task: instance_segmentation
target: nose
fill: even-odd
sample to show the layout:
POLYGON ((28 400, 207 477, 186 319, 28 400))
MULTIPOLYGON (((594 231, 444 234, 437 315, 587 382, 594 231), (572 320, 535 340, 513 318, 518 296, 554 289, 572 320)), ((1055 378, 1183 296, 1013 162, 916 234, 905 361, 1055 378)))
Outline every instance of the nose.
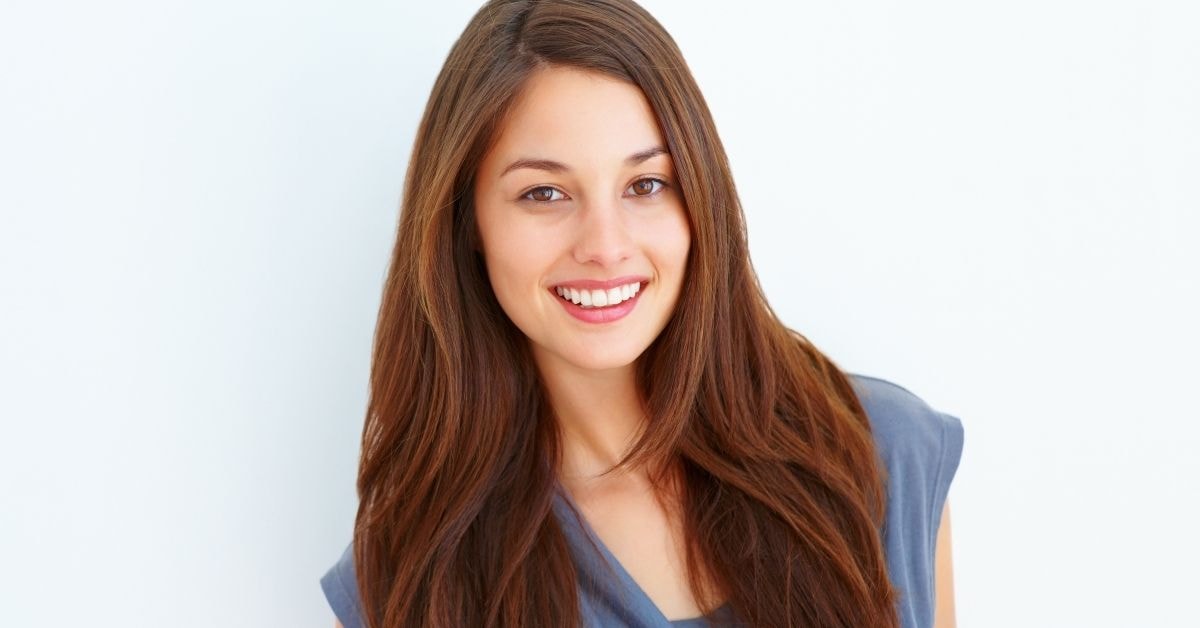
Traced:
POLYGON ((582 208, 573 253, 575 260, 581 264, 594 264, 604 267, 616 266, 631 256, 634 244, 626 210, 619 201, 607 200, 585 204, 582 208))

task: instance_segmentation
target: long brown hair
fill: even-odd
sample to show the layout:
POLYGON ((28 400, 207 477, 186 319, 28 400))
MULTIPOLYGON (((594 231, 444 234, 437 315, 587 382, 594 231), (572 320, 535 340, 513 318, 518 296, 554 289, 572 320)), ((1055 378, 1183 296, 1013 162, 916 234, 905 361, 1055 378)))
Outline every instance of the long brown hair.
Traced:
POLYGON ((846 376, 802 336, 784 326, 768 306, 750 262, 743 215, 727 159, 704 99, 674 41, 656 20, 631 0, 492 0, 480 9, 452 48, 433 88, 416 136, 405 182, 400 221, 377 324, 359 477, 354 556, 365 620, 371 628, 406 626, 574 626, 580 623, 576 577, 563 531, 552 511, 560 437, 525 338, 507 317, 493 294, 477 246, 471 190, 477 168, 530 72, 548 66, 581 68, 625 80, 641 89, 652 107, 675 166, 693 237, 686 272, 687 292, 664 330, 638 360, 636 373, 649 422, 619 468, 673 461, 683 478, 682 509, 690 575, 696 600, 725 599, 740 619, 752 626, 897 626, 898 621, 880 537, 885 495, 868 421, 846 376))

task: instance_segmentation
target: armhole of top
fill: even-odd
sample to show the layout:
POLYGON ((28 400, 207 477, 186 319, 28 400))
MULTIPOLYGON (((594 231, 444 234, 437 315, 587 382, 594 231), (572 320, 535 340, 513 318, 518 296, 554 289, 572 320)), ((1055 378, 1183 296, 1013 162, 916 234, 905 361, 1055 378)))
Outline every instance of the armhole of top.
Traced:
POLYGON ((329 605, 343 628, 363 628, 353 561, 353 546, 351 542, 347 547, 337 562, 327 570, 320 580, 321 587, 329 605))
POLYGON ((941 420, 941 435, 942 445, 937 467, 929 519, 932 523, 933 542, 936 542, 936 536, 941 524, 941 518, 948 496, 951 485, 961 461, 964 444, 964 430, 961 420, 954 416, 943 413, 936 413, 941 420))

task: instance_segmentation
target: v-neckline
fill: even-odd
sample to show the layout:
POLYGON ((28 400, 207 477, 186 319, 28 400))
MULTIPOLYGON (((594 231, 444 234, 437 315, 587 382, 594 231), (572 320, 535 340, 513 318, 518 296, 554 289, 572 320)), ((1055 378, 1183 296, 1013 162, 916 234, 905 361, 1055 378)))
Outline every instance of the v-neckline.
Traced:
MULTIPOLYGON (((617 574, 626 590, 630 591, 642 601, 647 608, 652 609, 656 620, 664 626, 672 628, 700 628, 709 626, 708 618, 712 615, 705 615, 674 620, 668 619, 661 609, 637 582, 602 540, 589 523, 577 503, 565 488, 560 483, 555 497, 564 501, 567 518, 574 519, 569 525, 578 525, 600 551, 603 559, 610 565, 617 574)), ((712 613, 724 612, 728 605, 724 604, 712 613)))

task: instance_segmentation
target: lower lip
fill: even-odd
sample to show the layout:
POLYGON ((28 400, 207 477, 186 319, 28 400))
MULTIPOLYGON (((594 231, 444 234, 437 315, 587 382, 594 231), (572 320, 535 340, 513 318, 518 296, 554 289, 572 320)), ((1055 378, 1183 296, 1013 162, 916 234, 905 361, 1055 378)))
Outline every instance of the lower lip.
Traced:
POLYGON ((644 285, 635 296, 614 306, 592 307, 585 308, 561 297, 551 289, 551 294, 569 314, 582 321, 595 324, 601 324, 616 321, 626 316, 633 310, 644 291, 644 285))

